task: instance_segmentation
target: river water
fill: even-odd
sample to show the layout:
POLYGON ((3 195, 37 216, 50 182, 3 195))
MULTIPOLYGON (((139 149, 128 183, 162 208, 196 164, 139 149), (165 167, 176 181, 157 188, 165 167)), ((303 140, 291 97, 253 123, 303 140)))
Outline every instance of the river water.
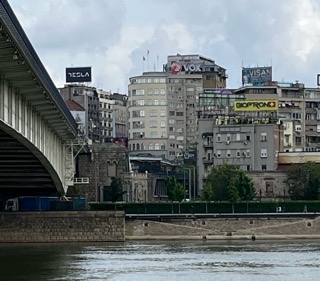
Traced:
POLYGON ((264 280, 291 281, 295 280, 312 281, 320 280, 320 241, 274 241, 270 242, 246 241, 213 242, 209 241, 193 241, 187 242, 161 241, 159 242, 137 242, 90 244, 0 244, 0 279, 5 281, 14 280, 21 281, 76 280, 148 281, 167 280, 198 281, 205 280, 230 281, 249 280, 260 281, 264 280))

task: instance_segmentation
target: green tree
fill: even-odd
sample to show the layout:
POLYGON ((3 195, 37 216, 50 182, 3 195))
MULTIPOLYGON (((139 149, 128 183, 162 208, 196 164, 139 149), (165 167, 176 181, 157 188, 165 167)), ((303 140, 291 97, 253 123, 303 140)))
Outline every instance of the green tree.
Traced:
POLYGON ((202 194, 203 200, 208 201, 212 201, 214 200, 214 196, 213 187, 212 187, 210 182, 207 181, 204 186, 203 191, 203 196, 202 194))
POLYGON ((287 172, 288 182, 291 199, 296 200, 314 200, 319 199, 320 177, 320 165, 316 163, 312 162, 308 162, 303 164, 293 164, 287 172))
POLYGON ((240 199, 243 200, 249 201, 253 199, 255 196, 255 190, 254 185, 251 178, 250 178, 245 174, 243 170, 238 170, 235 182, 235 186, 238 192, 240 199))
POLYGON ((179 183, 177 182, 175 177, 168 177, 165 183, 166 183, 168 199, 172 201, 177 201, 181 202, 186 196, 186 191, 184 187, 179 183))
POLYGON ((208 177, 204 187, 203 194, 203 199, 207 201, 215 200, 220 201, 225 201, 236 202, 242 200, 251 200, 254 196, 254 190, 252 180, 248 177, 245 174, 240 168, 234 165, 224 164, 223 165, 215 166, 212 169, 208 177))
POLYGON ((110 186, 104 186, 104 190, 106 193, 106 200, 109 201, 115 202, 119 200, 126 192, 127 191, 123 191, 123 186, 122 182, 120 178, 112 177, 111 180, 112 180, 110 186))
POLYGON ((229 186, 228 191, 228 199, 230 202, 235 203, 241 200, 240 199, 240 198, 238 190, 236 186, 229 186))

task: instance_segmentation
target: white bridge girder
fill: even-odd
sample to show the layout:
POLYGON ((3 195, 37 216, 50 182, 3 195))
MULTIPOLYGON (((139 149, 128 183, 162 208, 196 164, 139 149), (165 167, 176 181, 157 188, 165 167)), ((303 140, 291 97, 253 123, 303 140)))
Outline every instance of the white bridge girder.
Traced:
MULTIPOLYGON (((67 191, 68 183, 73 182, 74 164, 73 151, 65 148, 65 143, 54 130, 35 107, 20 94, 18 90, 10 86, 4 76, 0 81, 0 128, 9 135, 14 138, 29 150, 32 154, 36 156, 41 163, 49 173, 56 188, 59 193, 63 194, 67 191)), ((51 106, 49 100, 48 105, 51 106)))
POLYGON ((6 0, 0 0, 0 195, 5 190, 20 190, 26 189, 51 192, 56 191, 62 195, 66 193, 68 186, 73 185, 73 181, 75 169, 74 156, 81 147, 73 145, 77 140, 77 126, 75 121, 32 46, 10 6, 6 0))

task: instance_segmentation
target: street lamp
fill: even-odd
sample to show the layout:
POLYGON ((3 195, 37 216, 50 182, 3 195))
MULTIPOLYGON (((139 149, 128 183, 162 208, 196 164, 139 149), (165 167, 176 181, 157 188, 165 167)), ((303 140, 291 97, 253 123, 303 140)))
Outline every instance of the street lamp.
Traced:
MULTIPOLYGON (((190 202, 192 199, 192 176, 191 171, 193 168, 193 200, 195 200, 196 194, 196 170, 194 165, 193 167, 187 168, 187 167, 182 169, 185 170, 183 171, 188 170, 189 174, 188 189, 188 195, 190 202)), ((184 187, 185 185, 185 173, 184 175, 184 187)))

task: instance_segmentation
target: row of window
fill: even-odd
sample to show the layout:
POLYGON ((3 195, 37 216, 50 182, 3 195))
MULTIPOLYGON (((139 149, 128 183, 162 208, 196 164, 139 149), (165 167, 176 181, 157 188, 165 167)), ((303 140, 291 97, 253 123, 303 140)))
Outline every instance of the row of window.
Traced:
POLYGON ((139 143, 134 144, 133 142, 133 144, 129 144, 129 150, 134 150, 132 151, 141 150, 165 150, 166 148, 165 144, 154 143, 150 143, 147 145, 146 145, 143 143, 139 144, 139 143))
POLYGON ((147 89, 149 90, 141 89, 137 89, 133 90, 129 90, 129 97, 132 96, 144 96, 146 92, 148 96, 156 95, 164 95, 166 94, 166 90, 164 89, 147 89))
POLYGON ((166 83, 166 79, 164 78, 134 78, 130 79, 130 81, 131 84, 137 83, 141 84, 139 83, 166 83))
POLYGON ((147 100, 147 104, 145 100, 136 100, 130 101, 130 107, 131 105, 134 106, 142 106, 149 105, 147 106, 160 105, 166 105, 166 100, 164 99, 160 99, 162 100, 147 100))
MULTIPOLYGON (((132 112, 132 117, 145 117, 145 110, 135 110, 133 111, 132 112)), ((158 115, 158 110, 154 109, 149 111, 149 117, 157 117, 158 115)), ((161 117, 165 117, 166 115, 166 110, 160 110, 160 115, 161 117)))
MULTIPOLYGON (((247 157, 251 157, 251 153, 250 149, 248 149, 244 151, 236 150, 238 151, 226 150, 222 152, 226 153, 223 155, 221 150, 217 150, 215 154, 214 155, 215 157, 220 158, 224 157, 227 158, 232 158, 237 157, 235 158, 247 157)), ((266 148, 262 148, 260 151, 260 157, 262 158, 266 158, 268 157, 267 150, 266 148)), ((206 158, 204 158, 208 160, 212 159, 212 154, 210 153, 208 153, 206 158)))
MULTIPOLYGON (((216 137, 216 142, 220 142, 227 141, 225 142, 238 141, 251 141, 251 136, 247 134, 244 140, 241 139, 241 134, 239 133, 235 133, 237 134, 227 134, 224 139, 221 134, 217 134, 216 137), (235 139, 234 137, 235 135, 235 139)), ((267 133, 264 132, 260 134, 260 140, 263 141, 267 141, 267 133)), ((211 143, 211 141, 212 137, 207 137, 206 140, 207 142, 211 143)))

